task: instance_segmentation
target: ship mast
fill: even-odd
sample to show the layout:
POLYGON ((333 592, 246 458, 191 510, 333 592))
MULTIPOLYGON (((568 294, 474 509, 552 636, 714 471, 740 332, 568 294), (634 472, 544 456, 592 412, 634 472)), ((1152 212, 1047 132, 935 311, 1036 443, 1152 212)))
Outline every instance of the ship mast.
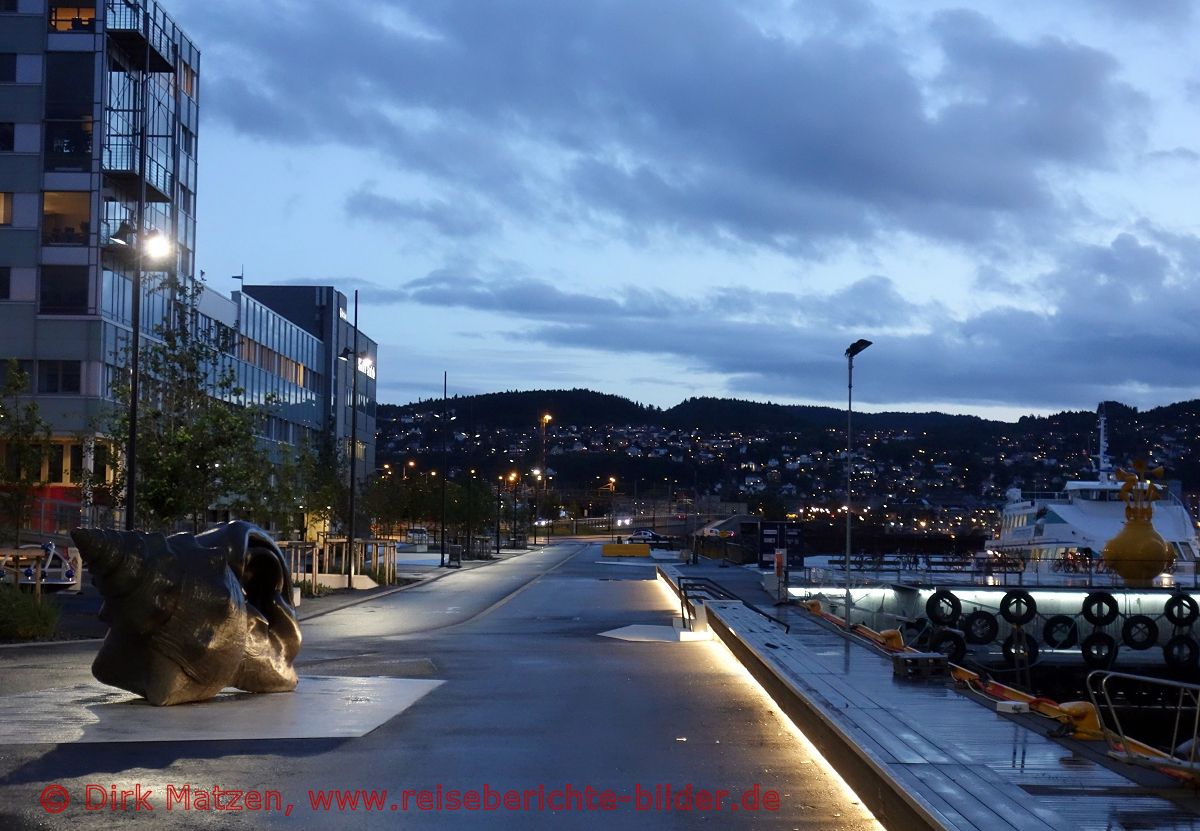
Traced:
POLYGON ((1099 481, 1112 481, 1112 469, 1108 454, 1106 427, 1106 417, 1102 403, 1098 410, 1098 426, 1099 430, 1098 451, 1095 457, 1097 466, 1098 476, 1099 481))

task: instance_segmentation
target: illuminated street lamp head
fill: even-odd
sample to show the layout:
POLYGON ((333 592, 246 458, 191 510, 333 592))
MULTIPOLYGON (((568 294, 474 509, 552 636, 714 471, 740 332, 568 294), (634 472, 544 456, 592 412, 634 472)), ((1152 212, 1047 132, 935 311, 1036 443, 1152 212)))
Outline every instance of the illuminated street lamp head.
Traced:
MULTIPOLYGON (((172 246, 168 237, 157 230, 151 230, 145 234, 140 243, 141 252, 144 257, 152 261, 157 261, 165 259, 171 254, 172 246)), ((133 226, 127 221, 122 221, 117 230, 109 237, 110 241, 121 246, 132 247, 138 242, 138 235, 133 226)))
POLYGON ((549 414, 543 414, 542 419, 543 423, 547 423, 547 424, 552 421, 552 416, 549 414))
POLYGON ((165 259, 170 256, 172 249, 170 241, 165 235, 156 231, 152 231, 146 236, 143 246, 143 255, 152 261, 160 261, 165 259))
POLYGON ((867 348, 872 345, 871 341, 864 339, 859 339, 849 346, 845 352, 845 356, 848 358, 852 358, 863 351, 867 348))

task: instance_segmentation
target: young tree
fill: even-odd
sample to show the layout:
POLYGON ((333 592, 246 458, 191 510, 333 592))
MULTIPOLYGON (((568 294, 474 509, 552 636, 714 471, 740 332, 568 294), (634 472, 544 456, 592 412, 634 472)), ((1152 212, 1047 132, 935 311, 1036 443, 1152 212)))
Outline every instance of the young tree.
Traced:
MULTIPOLYGON (((147 340, 142 348, 136 469, 138 481, 137 525, 168 530, 181 520, 190 519, 194 528, 202 526, 207 509, 222 499, 232 507, 246 507, 255 495, 247 492, 261 485, 264 471, 270 470, 270 461, 258 436, 269 414, 269 403, 250 403, 238 383, 230 354, 232 333, 227 330, 201 331, 197 303, 204 287, 199 281, 186 285, 169 279, 162 288, 167 312, 165 322, 155 328, 156 339, 147 340)), ((130 386, 128 377, 115 385, 116 399, 126 404, 115 411, 110 435, 128 436, 130 386)), ((128 475, 124 465, 119 476, 128 475)))
POLYGON ((42 473, 49 450, 51 431, 49 425, 41 418, 38 406, 30 394, 30 380, 28 374, 22 371, 14 358, 7 362, 4 384, 0 391, 0 441, 4 449, 4 463, 0 470, 0 507, 11 530, 15 545, 20 545, 21 530, 27 523, 36 489, 45 484, 42 473))

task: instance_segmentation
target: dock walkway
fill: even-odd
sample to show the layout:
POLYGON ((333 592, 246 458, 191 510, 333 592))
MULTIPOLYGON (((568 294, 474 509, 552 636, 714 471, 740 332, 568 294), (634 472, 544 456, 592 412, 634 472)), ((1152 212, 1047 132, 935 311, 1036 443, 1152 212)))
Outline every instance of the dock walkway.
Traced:
MULTIPOLYGON (((1200 828, 1200 799, 1166 777, 1131 768, 1124 774, 1102 762, 1102 752, 1078 742, 1054 739, 1038 731, 1037 716, 1001 715, 955 690, 944 678, 911 680, 894 676, 891 658, 850 640, 807 612, 788 614, 789 633, 739 602, 713 601, 706 604, 709 625, 853 787, 888 828, 985 829, 1191 829, 1200 828)), ((660 573, 676 586, 680 577, 705 576, 723 583, 740 596, 761 606, 767 596, 761 590, 756 594, 745 570, 717 572, 709 566, 663 565, 660 573)))

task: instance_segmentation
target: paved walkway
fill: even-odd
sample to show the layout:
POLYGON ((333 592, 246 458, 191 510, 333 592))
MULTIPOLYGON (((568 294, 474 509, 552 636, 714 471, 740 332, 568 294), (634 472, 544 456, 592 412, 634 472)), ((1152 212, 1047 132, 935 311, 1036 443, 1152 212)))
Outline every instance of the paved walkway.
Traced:
POLYGON ((626 829, 739 828, 818 831, 878 831, 875 821, 801 743, 790 724, 719 643, 617 638, 613 632, 631 626, 670 628, 678 606, 656 578, 652 562, 614 562, 601 556, 599 545, 554 544, 539 552, 469 569, 310 618, 299 661, 302 687, 312 685, 324 700, 320 714, 290 714, 297 694, 244 698, 157 710, 158 735, 125 742, 108 741, 122 717, 131 730, 149 705, 72 693, 87 685, 95 645, 84 641, 48 649, 39 645, 0 651, 0 703, 4 720, 17 721, 32 707, 45 726, 72 708, 70 722, 97 741, 0 743, 0 829, 186 828, 351 828, 626 829), (426 692, 365 735, 337 731, 344 717, 381 694, 365 686, 332 699, 317 677, 353 680, 431 681, 426 692), (279 793, 291 811, 225 813, 181 805, 166 811, 166 788, 197 791, 218 787, 253 793, 279 793), (86 808, 89 784, 107 793, 141 788, 154 812, 86 808), (507 795, 504 809, 455 808, 436 795, 481 793, 486 787, 507 795), (41 801, 51 786, 71 803, 61 814, 50 814, 41 801), (280 739, 278 721, 296 717, 307 720, 308 731, 280 739), (215 724, 212 732, 165 732, 202 721, 188 715, 197 712, 215 724), (320 804, 332 791, 358 803, 320 804), (382 800, 368 807, 367 794, 382 800))
POLYGON ((723 569, 707 564, 665 568, 675 581, 681 576, 704 576, 716 580, 740 596, 786 618, 791 633, 737 603, 709 602, 709 618, 742 660, 779 701, 889 827, 928 820, 928 827, 962 829, 1191 829, 1200 827, 1200 802, 1193 793, 1163 776, 1108 762, 1095 746, 1049 738, 1038 716, 1002 716, 955 690, 945 679, 918 681, 895 678, 890 657, 853 641, 808 612, 775 609, 761 585, 760 573, 752 569, 723 569))

